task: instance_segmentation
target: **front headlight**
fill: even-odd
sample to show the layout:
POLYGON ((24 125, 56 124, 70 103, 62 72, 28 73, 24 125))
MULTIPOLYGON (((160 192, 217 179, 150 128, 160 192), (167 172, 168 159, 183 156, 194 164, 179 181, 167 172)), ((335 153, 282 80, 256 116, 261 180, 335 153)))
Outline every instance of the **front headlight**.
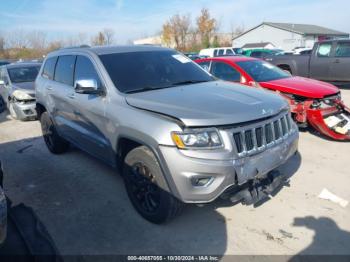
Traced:
POLYGON ((18 100, 32 100, 33 98, 31 96, 24 92, 22 91, 16 90, 12 93, 13 97, 14 97, 18 100))
POLYGON ((196 149, 210 149, 219 148, 223 146, 222 140, 219 133, 217 129, 213 128, 208 129, 204 129, 192 130, 181 132, 172 132, 171 135, 174 142, 178 148, 183 149, 189 148, 196 149))

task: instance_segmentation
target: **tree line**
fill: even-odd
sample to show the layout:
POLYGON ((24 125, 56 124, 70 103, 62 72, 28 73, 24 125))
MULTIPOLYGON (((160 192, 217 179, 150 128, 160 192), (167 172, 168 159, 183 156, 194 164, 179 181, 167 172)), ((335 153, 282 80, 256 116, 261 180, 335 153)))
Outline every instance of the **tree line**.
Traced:
MULTIPOLYGON (((161 28, 161 40, 163 45, 182 51, 198 51, 203 48, 223 46, 231 46, 232 37, 245 31, 243 25, 235 28, 231 25, 231 31, 225 39, 221 38, 219 33, 220 24, 216 18, 212 17, 208 9, 203 8, 198 16, 193 21, 190 14, 176 14, 172 16, 164 22, 161 28)), ((0 59, 30 59, 41 58, 51 51, 68 46, 78 46, 88 44, 93 46, 102 45, 111 45, 116 43, 115 30, 108 28, 104 28, 91 37, 85 33, 79 33, 72 35, 63 37, 57 40, 50 40, 45 32, 36 30, 28 32, 20 29, 11 31, 6 33, 0 31, 0 59)))
POLYGON ((45 32, 36 30, 27 32, 20 29, 5 33, 0 33, 0 59, 33 59, 41 58, 48 53, 57 49, 68 46, 78 46, 88 44, 95 46, 102 45, 112 45, 115 41, 115 33, 113 29, 105 28, 91 37, 84 33, 79 33, 75 35, 65 37, 58 40, 49 40, 45 32))
POLYGON ((208 9, 204 8, 201 11, 199 16, 195 18, 195 23, 193 23, 190 14, 176 14, 169 18, 163 25, 161 35, 162 43, 169 47, 175 48, 181 51, 198 51, 203 48, 226 46, 231 46, 232 42, 231 41, 234 36, 240 34, 244 31, 244 25, 234 28, 231 24, 231 32, 228 34, 229 38, 220 38, 220 34, 218 32, 220 28, 220 24, 216 18, 212 17, 208 9))

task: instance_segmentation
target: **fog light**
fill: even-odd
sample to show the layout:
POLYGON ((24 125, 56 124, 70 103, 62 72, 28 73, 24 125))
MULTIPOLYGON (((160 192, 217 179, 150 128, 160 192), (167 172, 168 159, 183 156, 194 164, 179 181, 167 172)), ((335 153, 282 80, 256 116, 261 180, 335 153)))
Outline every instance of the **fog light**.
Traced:
POLYGON ((201 187, 203 186, 207 186, 213 181, 213 177, 209 176, 211 177, 192 177, 191 180, 193 186, 197 186, 201 187))

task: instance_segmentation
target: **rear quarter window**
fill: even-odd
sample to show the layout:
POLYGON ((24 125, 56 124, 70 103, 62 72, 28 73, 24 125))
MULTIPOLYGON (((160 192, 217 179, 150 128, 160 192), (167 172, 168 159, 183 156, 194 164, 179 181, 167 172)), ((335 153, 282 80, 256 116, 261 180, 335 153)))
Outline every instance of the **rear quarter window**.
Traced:
POLYGON ((48 79, 53 80, 55 68, 57 60, 57 57, 51 57, 47 59, 44 65, 43 72, 42 71, 42 76, 48 79))

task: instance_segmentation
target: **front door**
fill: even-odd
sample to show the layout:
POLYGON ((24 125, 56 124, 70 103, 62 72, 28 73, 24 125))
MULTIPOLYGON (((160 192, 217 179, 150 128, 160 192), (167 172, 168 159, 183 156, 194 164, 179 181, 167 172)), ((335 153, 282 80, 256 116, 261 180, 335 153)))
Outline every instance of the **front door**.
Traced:
MULTIPOLYGON (((93 94, 84 94, 76 93, 73 89, 71 92, 72 102, 71 104, 72 110, 75 116, 75 139, 79 144, 82 149, 109 163, 114 163, 112 147, 108 138, 107 137, 107 123, 109 123, 105 116, 105 110, 107 102, 106 96, 104 96, 93 94)), ((99 88, 105 89, 100 76, 92 60, 88 56, 78 55, 77 57, 74 76, 74 82, 85 80, 92 80, 96 82, 99 88)))

